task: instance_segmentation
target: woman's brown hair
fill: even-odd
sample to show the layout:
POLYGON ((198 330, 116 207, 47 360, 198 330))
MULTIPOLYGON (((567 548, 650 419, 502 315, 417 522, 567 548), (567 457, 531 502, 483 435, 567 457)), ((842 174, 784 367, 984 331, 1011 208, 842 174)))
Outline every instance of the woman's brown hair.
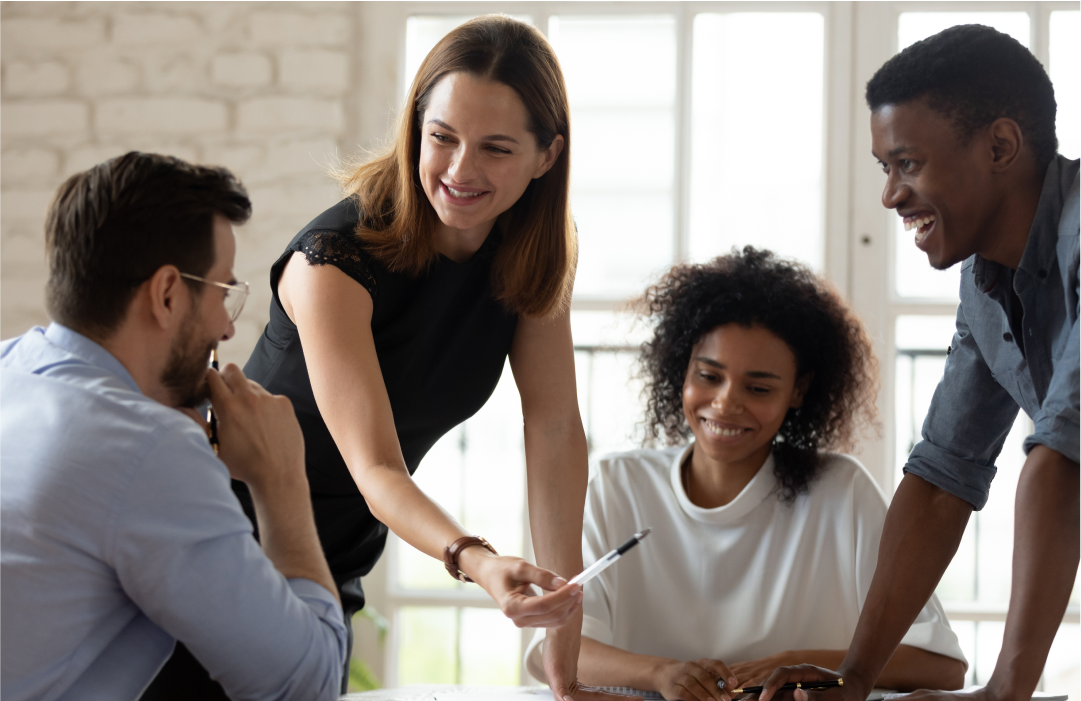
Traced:
POLYGON ((434 86, 447 74, 459 72, 506 85, 518 94, 529 116, 528 128, 542 150, 548 148, 559 134, 564 138, 563 150, 547 174, 530 182, 520 199, 498 219, 502 240, 491 271, 495 296, 511 311, 535 318, 551 316, 566 309, 570 299, 577 256, 577 239, 569 207, 569 110, 565 84, 556 56, 544 36, 532 26, 502 15, 488 15, 471 20, 451 31, 432 49, 419 68, 398 123, 395 141, 387 152, 359 166, 342 180, 345 190, 358 198, 364 217, 355 231, 368 250, 391 270, 419 276, 437 256, 432 240, 438 217, 423 191, 418 172, 422 118, 434 86))

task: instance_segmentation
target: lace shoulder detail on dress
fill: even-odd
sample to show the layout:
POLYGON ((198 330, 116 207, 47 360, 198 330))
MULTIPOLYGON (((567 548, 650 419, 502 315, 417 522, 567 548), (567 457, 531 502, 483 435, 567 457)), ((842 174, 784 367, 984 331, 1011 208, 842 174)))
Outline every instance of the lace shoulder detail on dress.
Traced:
POLYGON ((310 265, 333 265, 340 269, 364 287, 374 300, 377 292, 377 282, 370 270, 367 257, 357 242, 335 230, 313 230, 305 233, 291 248, 304 254, 310 265))

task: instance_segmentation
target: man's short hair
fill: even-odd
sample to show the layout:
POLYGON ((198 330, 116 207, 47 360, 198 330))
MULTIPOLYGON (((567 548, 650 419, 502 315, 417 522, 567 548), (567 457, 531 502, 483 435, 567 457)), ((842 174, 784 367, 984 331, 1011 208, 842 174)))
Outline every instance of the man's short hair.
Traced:
POLYGON ((908 47, 885 63, 868 82, 866 90, 867 104, 873 112, 885 105, 899 105, 925 97, 931 108, 952 119, 962 138, 967 139, 999 118, 1006 117, 1016 121, 1041 170, 1053 159, 1058 148, 1055 128, 1056 108, 1053 86, 1045 70, 1032 53, 1013 38, 990 27, 974 24, 954 26, 908 47))
POLYGON ((119 326, 138 287, 164 265, 175 265, 182 272, 204 277, 215 262, 213 222, 216 213, 236 224, 242 224, 251 216, 251 202, 239 181, 227 169, 192 165, 171 156, 131 152, 72 176, 59 188, 48 211, 45 234, 49 265, 47 306, 52 318, 68 327, 105 339, 119 326))

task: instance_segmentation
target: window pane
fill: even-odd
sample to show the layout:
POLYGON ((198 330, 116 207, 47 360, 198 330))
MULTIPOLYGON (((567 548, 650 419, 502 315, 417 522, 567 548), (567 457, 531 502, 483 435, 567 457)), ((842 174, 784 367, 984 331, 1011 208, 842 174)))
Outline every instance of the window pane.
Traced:
MULTIPOLYGON (((524 462, 522 417, 520 399, 508 364, 493 395, 476 415, 446 434, 426 455, 413 477, 417 485, 459 521, 469 532, 483 534, 501 554, 520 556, 524 553, 524 462)), ((409 589, 459 589, 463 586, 448 576, 442 562, 421 553, 402 541, 395 539, 398 586, 409 589)))
POLYGON ((995 621, 978 621, 976 625, 976 640, 974 657, 969 659, 974 669, 974 684, 986 685, 994 670, 1000 652, 1004 630, 1004 623, 995 621))
POLYGON ((965 677, 964 686, 969 686, 973 684, 974 674, 974 668, 973 661, 975 657, 975 622, 962 620, 956 621, 950 620, 951 627, 957 636, 959 645, 965 657, 969 662, 965 677))
POLYGON ((398 656, 398 685, 442 683, 456 683, 458 676, 458 609, 447 607, 402 607, 396 618, 399 645, 398 656))
POLYGON ((1057 695, 1068 694, 1071 699, 1081 699, 1081 661, 1079 661, 1079 650, 1081 650, 1081 627, 1077 624, 1061 624, 1051 647, 1044 670, 1042 692, 1057 695))
POLYGON ((641 444, 641 435, 637 432, 638 424, 643 419, 642 385, 636 374, 637 352, 617 352, 599 350, 575 352, 576 369, 579 385, 579 402, 588 441, 590 458, 606 453, 633 449, 641 444))
POLYGON ((524 541, 523 525, 524 521, 525 473, 523 419, 520 398, 508 361, 495 392, 481 410, 463 425, 465 478, 463 483, 464 495, 463 525, 468 532, 484 535, 501 554, 522 557, 524 541))
POLYGON ((613 17, 554 16, 550 21, 549 37, 561 63, 568 89, 572 123, 572 207, 578 229, 580 252, 574 295, 578 298, 624 298, 640 293, 650 276, 666 268, 672 260, 675 132, 676 28, 674 17, 625 15, 613 17))
MULTIPOLYGON (((414 475, 414 479, 419 488, 457 519, 462 520, 465 488, 464 474, 466 469, 462 447, 465 439, 463 426, 459 426, 448 433, 436 443, 422 461, 414 475)), ((449 577, 442 563, 415 549, 391 534, 388 538, 388 547, 395 547, 396 581, 398 586, 407 589, 460 589, 463 585, 449 577)))
POLYGON ((1054 86, 1057 105, 1057 115, 1056 128, 1059 141, 1059 152, 1071 158, 1078 158, 1081 154, 1081 92, 1079 70, 1081 63, 1081 42, 1077 41, 1081 33, 1081 11, 1057 11, 1050 14, 1050 75, 1054 86))
POLYGON ((989 26, 1016 39, 1025 47, 1030 47, 1030 18, 1026 12, 905 12, 900 15, 898 23, 898 51, 902 50, 912 44, 942 31, 952 26, 964 24, 980 24, 989 26))
MULTIPOLYGON (((902 297, 931 298, 956 301, 959 297, 960 267, 956 266, 944 271, 934 270, 929 264, 926 255, 915 246, 913 232, 904 232, 903 221, 892 212, 888 214, 894 222, 894 244, 895 262, 894 273, 896 294, 902 297)), ((1026 12, 907 12, 900 15, 898 23, 898 46, 899 50, 952 26, 963 24, 981 24, 990 26, 1017 39, 1023 45, 1028 47, 1030 42, 1030 18, 1026 12)))
POLYGON ((574 310, 571 314, 572 335, 575 346, 631 346, 636 347, 651 337, 651 329, 644 319, 631 311, 614 311, 574 310))
POLYGON ((891 210, 888 215, 894 220, 895 266, 895 289, 898 296, 912 298, 929 298, 959 303, 960 265, 955 265, 946 270, 936 270, 929 264, 927 255, 915 246, 915 231, 904 231, 903 220, 891 210))
POLYGON ((690 259, 701 262, 728 252, 734 246, 752 244, 807 263, 820 270, 824 256, 822 212, 823 190, 823 63, 824 21, 819 13, 768 13, 698 14, 694 21, 692 93, 690 259))
POLYGON ((901 315, 896 318, 895 331, 896 360, 894 377, 895 391, 895 484, 899 484, 902 475, 902 469, 913 446, 920 438, 920 430, 935 388, 942 377, 947 351, 955 329, 954 316, 938 315, 901 315))
POLYGON ((521 632, 500 610, 467 608, 461 611, 461 675, 457 683, 471 685, 520 685, 521 653, 521 632))

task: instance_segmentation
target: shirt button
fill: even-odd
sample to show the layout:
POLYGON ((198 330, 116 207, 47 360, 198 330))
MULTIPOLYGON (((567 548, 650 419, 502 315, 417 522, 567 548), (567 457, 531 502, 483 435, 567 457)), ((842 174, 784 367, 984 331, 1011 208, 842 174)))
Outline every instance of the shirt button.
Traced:
POLYGON ((1013 339, 1011 334, 1006 332, 1003 336, 1004 341, 1008 342, 1012 342, 1013 339))

